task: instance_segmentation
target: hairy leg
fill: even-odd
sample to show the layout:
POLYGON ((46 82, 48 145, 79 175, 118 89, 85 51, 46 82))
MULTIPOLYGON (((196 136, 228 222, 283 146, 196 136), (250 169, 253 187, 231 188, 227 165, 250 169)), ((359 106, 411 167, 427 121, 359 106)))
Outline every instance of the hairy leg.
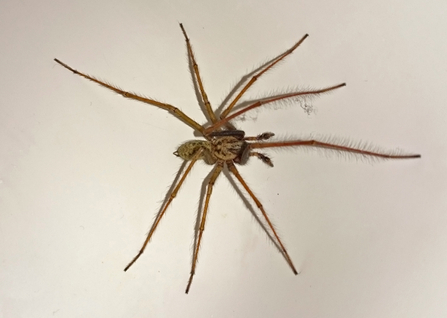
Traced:
POLYGON ((205 199, 205 203, 204 207, 201 221, 199 231, 197 244, 194 250, 191 269, 190 276, 185 292, 188 293, 195 273, 201 241, 202 237, 205 227, 206 218, 208 210, 210 198, 212 193, 214 184, 217 178, 220 174, 223 168, 223 162, 219 161, 216 165, 208 183, 207 191, 205 199))
POLYGON ((358 148, 342 145, 314 140, 292 140, 288 141, 266 142, 258 142, 250 143, 250 149, 268 148, 295 147, 304 146, 311 147, 322 148, 345 152, 357 154, 367 156, 374 157, 378 157, 388 159, 404 159, 419 158, 422 156, 419 154, 400 154, 396 152, 390 151, 377 151, 365 149, 358 148))
POLYGON ((166 110, 186 124, 204 135, 204 130, 202 126, 185 114, 180 110, 176 107, 169 104, 163 103, 141 96, 137 94, 122 90, 116 86, 109 84, 98 79, 92 76, 87 75, 72 68, 66 64, 57 59, 53 59, 60 65, 78 75, 96 83, 121 95, 124 97, 146 103, 160 108, 166 110))
POLYGON ((189 165, 182 176, 178 183, 172 192, 169 198, 164 205, 161 210, 158 214, 139 252, 125 268, 124 271, 127 271, 136 261, 140 257, 144 251, 152 236, 169 206, 173 200, 176 196, 184 181, 191 170, 193 166, 200 157, 202 153, 202 148, 193 156, 189 165))
POLYGON ((293 52, 308 36, 308 33, 300 39, 297 43, 284 53, 280 55, 269 63, 268 63, 255 74, 253 76, 249 82, 245 85, 239 93, 230 104, 222 113, 220 117, 222 119, 226 117, 231 111, 236 104, 249 88, 254 84, 256 80, 278 63, 293 52))
POLYGON ((267 223, 279 245, 281 247, 281 251, 284 257, 291 268, 294 274, 297 275, 298 273, 289 255, 277 233, 272 224, 263 206, 248 186, 245 181, 239 173, 237 169, 234 164, 228 160, 227 165, 229 169, 235 176, 251 197, 255 202, 257 206, 263 215, 267 223))
POLYGON ((347 85, 344 83, 318 90, 313 90, 296 92, 277 96, 272 96, 256 102, 240 110, 229 116, 218 121, 211 126, 205 129, 205 133, 208 134, 218 129, 225 124, 231 120, 232 120, 246 112, 264 105, 282 100, 283 100, 300 96, 314 96, 331 91, 347 85))
POLYGON ((207 114, 213 123, 217 121, 217 119, 212 109, 207 95, 205 91, 199 70, 198 65, 196 62, 195 58, 190 41, 184 28, 182 24, 180 22, 180 27, 182 31, 186 41, 188 52, 188 54, 191 60, 193 69, 194 69, 195 79, 196 77, 197 82, 207 114))

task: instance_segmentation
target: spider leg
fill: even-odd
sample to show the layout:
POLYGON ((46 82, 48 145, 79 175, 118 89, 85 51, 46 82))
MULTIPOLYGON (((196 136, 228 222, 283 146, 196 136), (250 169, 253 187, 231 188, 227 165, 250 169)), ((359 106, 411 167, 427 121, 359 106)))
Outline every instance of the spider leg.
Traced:
POLYGON ((383 158, 390 159, 404 159, 419 158, 422 156, 419 154, 400 154, 395 152, 389 151, 376 151, 365 149, 358 148, 342 145, 314 140, 293 140, 289 141, 267 142, 258 142, 250 143, 250 149, 285 147, 291 147, 304 146, 322 148, 345 152, 357 154, 365 156, 370 156, 383 158))
POLYGON ((158 107, 162 109, 166 110, 186 124, 196 130, 203 134, 204 134, 204 130, 202 126, 185 114, 178 108, 169 104, 163 103, 141 96, 137 94, 122 90, 114 85, 106 83, 92 76, 87 75, 72 68, 66 64, 57 59, 53 59, 60 65, 76 74, 96 83, 121 95, 126 98, 132 99, 158 107))
POLYGON ((180 23, 180 27, 182 31, 185 38, 186 44, 187 44, 188 54, 191 60, 194 71, 195 77, 197 81, 205 108, 207 114, 213 123, 217 121, 215 114, 212 109, 207 95, 204 88, 201 78, 199 70, 198 65, 196 62, 195 58, 190 41, 184 28, 182 24, 183 23, 180 23))
POLYGON ((217 129, 231 120, 250 110, 257 108, 263 105, 275 102, 282 100, 299 96, 314 96, 331 91, 347 85, 344 83, 322 89, 306 91, 296 92, 282 95, 274 96, 258 101, 242 109, 227 117, 223 118, 215 123, 211 126, 205 129, 205 134, 208 134, 213 131, 217 129))
POLYGON ((190 163, 183 174, 178 183, 172 192, 159 213, 158 213, 156 218, 139 252, 125 268, 124 271, 126 271, 135 263, 137 259, 141 256, 150 240, 158 225, 161 219, 164 215, 167 209, 177 194, 184 181, 191 170, 193 166, 200 157, 203 150, 199 149, 196 154, 192 158, 190 163))
POLYGON ((240 174, 235 166, 232 161, 226 161, 227 165, 230 171, 232 172, 254 201, 259 209, 262 213, 267 223, 274 235, 278 243, 281 248, 281 251, 284 257, 291 268, 294 274, 297 275, 298 273, 289 255, 277 233, 272 224, 263 206, 248 186, 245 181, 240 174))
POLYGON ((239 93, 230 104, 222 113, 220 116, 221 119, 225 118, 233 108, 239 100, 245 93, 254 83, 257 79, 279 62, 292 53, 308 36, 306 33, 299 41, 288 50, 284 53, 280 55, 269 63, 266 64, 263 69, 261 68, 258 73, 254 74, 250 81, 243 87, 239 93))
POLYGON ((205 199, 205 203, 201 220, 199 231, 197 244, 194 251, 190 276, 185 292, 188 293, 194 276, 198 258, 198 254, 202 238, 203 233, 205 228, 205 223, 210 199, 213 189, 214 184, 217 178, 221 172, 223 168, 223 161, 217 161, 216 165, 208 183, 206 195, 205 199))

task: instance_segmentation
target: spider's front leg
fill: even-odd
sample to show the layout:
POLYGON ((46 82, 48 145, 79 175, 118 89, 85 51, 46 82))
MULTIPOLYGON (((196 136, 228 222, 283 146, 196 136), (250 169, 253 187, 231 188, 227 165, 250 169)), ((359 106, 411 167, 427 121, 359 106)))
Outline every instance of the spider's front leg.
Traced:
POLYGON ((251 149, 268 148, 302 147, 308 147, 319 148, 364 156, 365 157, 374 157, 386 159, 410 159, 419 158, 422 156, 419 154, 405 154, 398 151, 390 151, 382 150, 378 151, 374 149, 370 146, 364 146, 360 145, 357 147, 353 147, 349 145, 340 144, 317 140, 313 139, 307 140, 288 140, 269 142, 254 142, 250 144, 251 149))

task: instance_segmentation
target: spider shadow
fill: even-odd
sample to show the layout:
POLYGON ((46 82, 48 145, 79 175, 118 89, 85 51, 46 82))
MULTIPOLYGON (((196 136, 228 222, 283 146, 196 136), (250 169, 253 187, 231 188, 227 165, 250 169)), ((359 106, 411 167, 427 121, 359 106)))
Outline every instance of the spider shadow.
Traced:
MULTIPOLYGON (((222 172, 229 181, 231 185, 241 199, 246 208, 249 210, 253 217, 263 230, 266 234, 268 238, 273 244, 280 253, 287 259, 283 252, 281 248, 264 223, 252 205, 245 196, 234 180, 231 175, 225 164, 225 166, 222 172)), ((205 178, 202 183, 200 194, 199 204, 195 226, 194 234, 193 251, 196 250, 200 228, 201 219, 203 214, 203 207, 205 199, 207 187, 211 176, 214 170, 211 170, 209 174, 205 178)), ((194 261, 194 253, 191 259, 191 267, 194 261)))

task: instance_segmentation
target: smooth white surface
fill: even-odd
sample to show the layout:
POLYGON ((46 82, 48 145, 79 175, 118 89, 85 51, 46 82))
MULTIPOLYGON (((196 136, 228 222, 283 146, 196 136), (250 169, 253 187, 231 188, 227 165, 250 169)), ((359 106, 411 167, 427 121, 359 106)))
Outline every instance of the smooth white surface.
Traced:
POLYGON ((445 17, 446 1, 168 1, 46 1, 2 1, 0 12, 1 59, 0 66, 0 317, 447 317, 447 253, 446 166, 447 37, 445 17), (422 154, 421 160, 370 162, 306 151, 271 152, 276 168, 270 169, 255 159, 240 170, 274 221, 301 275, 294 276, 281 255, 275 250, 225 177, 221 177, 215 186, 196 275, 189 295, 184 294, 190 267, 194 226, 202 181, 211 168, 201 163, 194 169, 140 260, 126 273, 122 270, 140 248, 160 203, 181 162, 172 153, 181 142, 195 138, 191 129, 160 109, 125 99, 67 71, 51 60, 56 57, 78 69, 125 88, 175 105, 203 124, 187 65, 185 43, 177 22, 182 22, 189 33, 211 102, 217 106, 243 74, 291 46, 307 32, 311 35, 292 56, 255 84, 247 96, 255 97, 285 87, 322 87, 346 81, 348 86, 312 102, 318 112, 308 117, 298 105, 279 110, 266 109, 251 115, 237 125, 251 135, 271 130, 280 135, 305 135, 311 133, 344 137, 392 149, 397 147, 422 154))

